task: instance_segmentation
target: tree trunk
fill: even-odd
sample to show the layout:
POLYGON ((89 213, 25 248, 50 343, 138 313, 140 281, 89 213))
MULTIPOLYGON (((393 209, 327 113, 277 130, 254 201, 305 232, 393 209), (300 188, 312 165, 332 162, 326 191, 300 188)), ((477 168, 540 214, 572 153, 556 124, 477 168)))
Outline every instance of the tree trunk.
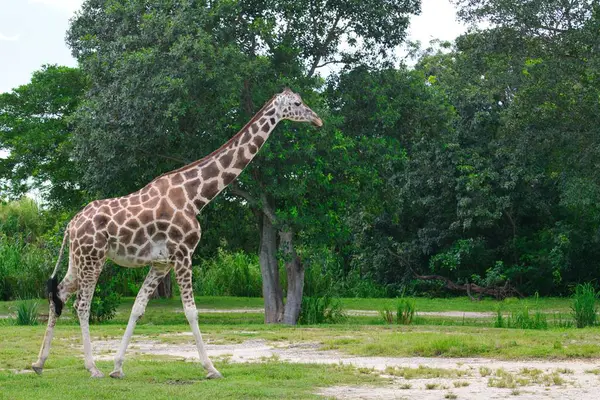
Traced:
POLYGON ((259 262, 261 267, 263 296, 265 308, 265 323, 280 323, 283 318, 283 295, 279 280, 279 274, 277 258, 277 241, 276 232, 269 217, 264 213, 259 213, 263 215, 260 228, 261 232, 259 256, 259 262))
POLYGON ((151 298, 155 299, 158 298, 172 298, 172 290, 171 273, 167 274, 160 282, 153 294, 151 298))
POLYGON ((283 321, 285 324, 294 325, 298 322, 302 301, 304 278, 304 267, 293 245, 293 231, 286 229, 280 232, 280 238, 281 242, 280 246, 284 256, 287 275, 287 297, 285 305, 285 311, 283 321))

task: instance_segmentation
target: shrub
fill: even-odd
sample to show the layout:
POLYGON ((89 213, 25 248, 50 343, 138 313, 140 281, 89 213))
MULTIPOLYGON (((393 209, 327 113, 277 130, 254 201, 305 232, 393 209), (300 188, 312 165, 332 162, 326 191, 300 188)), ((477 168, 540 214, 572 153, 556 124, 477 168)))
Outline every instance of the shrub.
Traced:
POLYGON ((45 297, 46 282, 53 268, 52 263, 54 258, 51 252, 47 249, 41 248, 34 245, 0 235, 0 300, 6 300, 36 298, 45 297))
POLYGON ((308 325, 326 323, 338 323, 346 320, 346 315, 342 307, 340 300, 327 295, 320 297, 303 296, 301 308, 298 323, 304 325, 308 325))
POLYGON ((19 200, 6 203, 0 203, 0 231, 9 237, 21 240, 28 243, 32 242, 44 232, 46 228, 45 224, 45 220, 36 202, 28 197, 24 197, 19 200))
POLYGON ((38 309, 39 305, 37 301, 19 301, 16 306, 16 316, 15 323, 18 325, 37 325, 38 319, 38 309))
POLYGON ((198 295, 229 296, 257 297, 262 296, 262 279, 257 255, 251 255, 241 252, 230 253, 220 248, 216 257, 203 263, 200 268, 194 269, 194 290, 198 295))
POLYGON ((596 299, 598 295, 593 286, 589 283, 577 285, 574 295, 572 309, 577 328, 581 328, 596 325, 597 321, 597 313, 596 299))
MULTIPOLYGON (((114 318, 117 309, 121 300, 121 295, 116 292, 110 282, 100 282, 96 286, 90 309, 90 314, 89 319, 90 323, 100 323, 108 321, 114 318)), ((78 320, 78 314, 74 307, 71 307, 74 318, 78 320)), ((72 305, 76 296, 72 296, 69 305, 72 305)))
POLYGON ((114 292, 106 293, 108 292, 103 292, 101 288, 97 286, 95 291, 95 295, 92 301, 90 312, 90 323, 101 323, 113 319, 116 314, 116 310, 120 304, 121 298, 120 294, 114 292))

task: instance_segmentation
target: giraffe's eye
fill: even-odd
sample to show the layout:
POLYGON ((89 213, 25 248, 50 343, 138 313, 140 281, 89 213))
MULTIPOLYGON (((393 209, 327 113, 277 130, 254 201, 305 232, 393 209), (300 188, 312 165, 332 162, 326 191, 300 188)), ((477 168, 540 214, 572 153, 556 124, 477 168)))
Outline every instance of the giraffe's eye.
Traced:
POLYGON ((301 104, 301 102, 296 102, 293 104, 297 107, 299 107, 301 104))

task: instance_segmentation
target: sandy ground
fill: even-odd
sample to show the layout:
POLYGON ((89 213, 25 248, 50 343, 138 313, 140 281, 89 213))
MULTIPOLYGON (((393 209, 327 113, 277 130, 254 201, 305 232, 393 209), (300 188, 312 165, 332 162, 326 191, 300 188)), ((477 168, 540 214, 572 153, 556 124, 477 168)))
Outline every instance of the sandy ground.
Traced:
MULTIPOLYGON (((315 363, 352 365, 364 372, 379 374, 390 379, 390 383, 381 387, 345 386, 323 388, 315 392, 329 398, 344 399, 404 399, 435 400, 447 398, 470 399, 560 399, 595 400, 600 398, 600 380, 598 375, 590 371, 600 369, 600 360, 582 361, 503 361, 479 358, 412 358, 390 357, 361 357, 345 355, 335 351, 322 351, 318 343, 279 343, 275 345, 262 340, 249 340, 243 343, 223 345, 208 344, 207 349, 210 356, 215 359, 226 359, 232 362, 260 362, 269 358, 292 363, 315 363), (522 372, 523 368, 536 369, 542 374, 558 376, 563 380, 560 384, 526 383, 515 388, 489 387, 489 380, 500 368, 517 378, 528 376, 522 372), (408 379, 388 375, 385 371, 387 367, 400 367, 419 368, 419 366, 460 371, 464 376, 450 378, 408 379), (479 369, 483 367, 488 368, 493 372, 491 376, 482 376, 479 369), (469 386, 454 387, 459 381, 469 386)), ((198 361, 198 355, 191 336, 189 344, 170 344, 134 336, 128 354, 141 354, 178 357, 189 361, 198 361)), ((93 343, 98 359, 111 360, 119 344, 119 340, 97 340, 93 343)))

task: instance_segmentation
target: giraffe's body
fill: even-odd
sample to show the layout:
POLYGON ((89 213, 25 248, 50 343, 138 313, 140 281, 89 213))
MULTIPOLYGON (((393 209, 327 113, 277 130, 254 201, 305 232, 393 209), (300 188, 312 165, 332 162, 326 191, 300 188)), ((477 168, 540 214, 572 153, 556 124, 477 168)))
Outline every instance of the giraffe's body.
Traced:
MULTIPOLYGON (((124 337, 115 359, 115 370, 111 373, 111 377, 123 377, 122 366, 126 349, 137 320, 143 315, 147 302, 161 280, 173 267, 180 290, 185 313, 193 331, 201 360, 211 378, 221 376, 207 357, 197 322, 197 315, 192 289, 192 255, 201 237, 201 229, 195 215, 240 174, 257 153, 281 119, 312 122, 319 126, 323 123, 315 113, 303 104, 299 96, 287 89, 267 103, 238 134, 205 158, 160 176, 140 190, 123 197, 95 201, 89 204, 72 219, 66 229, 63 245, 70 239, 69 266, 67 273, 60 285, 49 286, 52 292, 48 326, 38 360, 32 367, 40 374, 48 354, 55 324, 64 303, 70 294, 77 291, 76 307, 82 330, 86 366, 93 376, 103 376, 93 361, 89 336, 89 309, 97 279, 107 258, 122 266, 130 267, 152 266, 136 299, 124 337)), ((50 282, 55 282, 55 276, 60 262, 60 258, 50 282)))

